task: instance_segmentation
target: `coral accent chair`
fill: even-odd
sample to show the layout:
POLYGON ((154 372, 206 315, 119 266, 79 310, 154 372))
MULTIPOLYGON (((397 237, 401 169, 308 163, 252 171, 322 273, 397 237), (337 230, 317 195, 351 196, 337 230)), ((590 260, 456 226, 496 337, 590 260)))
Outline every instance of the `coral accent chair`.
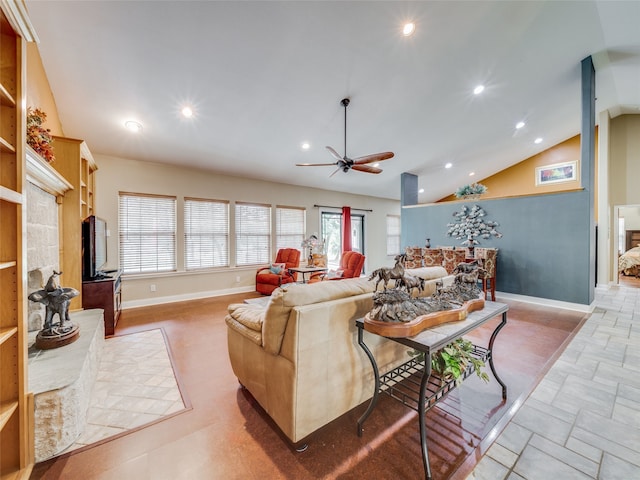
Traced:
POLYGON ((332 277, 325 273, 312 275, 308 283, 313 283, 322 280, 339 280, 349 278, 355 278, 359 277, 363 269, 365 260, 365 256, 358 252, 348 251, 343 253, 340 262, 340 266, 338 270, 340 275, 332 277))
POLYGON ((480 260, 479 264, 485 273, 480 279, 482 283, 482 288, 486 300, 488 289, 491 293, 491 300, 495 301, 495 290, 496 274, 497 254, 498 250, 494 248, 487 248, 475 247, 474 251, 474 255, 476 259, 480 260))
POLYGON ((256 274, 256 291, 264 295, 270 295, 278 287, 284 284, 294 282, 297 274, 291 275, 288 270, 290 268, 299 267, 300 251, 296 249, 287 248, 278 250, 274 264, 285 264, 279 273, 274 273, 270 267, 264 267, 258 270, 256 274))

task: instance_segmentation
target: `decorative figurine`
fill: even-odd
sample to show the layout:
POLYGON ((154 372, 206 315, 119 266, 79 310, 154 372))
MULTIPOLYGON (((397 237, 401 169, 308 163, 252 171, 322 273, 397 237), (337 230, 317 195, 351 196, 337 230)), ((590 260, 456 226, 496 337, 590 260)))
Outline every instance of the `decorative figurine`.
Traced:
POLYGON ((56 282, 56 278, 63 273, 54 271, 52 275, 50 276, 44 289, 33 292, 28 296, 29 300, 45 305, 45 319, 43 329, 37 334, 35 344, 36 348, 45 349, 57 348, 74 342, 79 336, 79 329, 78 325, 72 323, 69 316, 69 309, 70 301, 79 294, 78 290, 68 287, 60 287, 56 282), (54 325, 53 318, 57 312, 60 321, 54 325))

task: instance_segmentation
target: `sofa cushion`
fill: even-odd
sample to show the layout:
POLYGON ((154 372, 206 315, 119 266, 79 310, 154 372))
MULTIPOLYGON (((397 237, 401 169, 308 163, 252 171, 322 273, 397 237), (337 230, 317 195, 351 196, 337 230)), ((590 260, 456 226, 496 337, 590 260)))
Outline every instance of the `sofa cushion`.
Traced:
POLYGON ((314 304, 366 293, 374 292, 375 283, 369 281, 365 278, 354 278, 333 282, 320 282, 308 284, 289 284, 273 291, 268 304, 262 326, 262 340, 265 350, 270 353, 276 355, 280 352, 282 341, 291 310, 295 306, 314 304))
POLYGON ((431 267, 425 267, 410 269, 405 269, 405 273, 417 277, 422 278, 426 280, 438 279, 447 276, 448 274, 447 270, 441 266, 433 266, 431 267))
POLYGON ((265 306, 257 304, 243 304, 232 304, 228 306, 228 311, 229 315, 225 318, 227 325, 252 341, 258 345, 262 346, 262 327, 265 311, 265 306))

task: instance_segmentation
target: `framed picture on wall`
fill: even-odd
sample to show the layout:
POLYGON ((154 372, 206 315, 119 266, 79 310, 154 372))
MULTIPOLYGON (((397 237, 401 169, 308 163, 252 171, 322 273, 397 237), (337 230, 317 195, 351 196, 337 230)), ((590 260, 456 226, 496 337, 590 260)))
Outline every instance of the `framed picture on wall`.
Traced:
POLYGON ((566 162, 537 167, 534 172, 536 176, 535 181, 536 186, 552 184, 576 180, 577 176, 577 161, 569 161, 571 162, 566 162))

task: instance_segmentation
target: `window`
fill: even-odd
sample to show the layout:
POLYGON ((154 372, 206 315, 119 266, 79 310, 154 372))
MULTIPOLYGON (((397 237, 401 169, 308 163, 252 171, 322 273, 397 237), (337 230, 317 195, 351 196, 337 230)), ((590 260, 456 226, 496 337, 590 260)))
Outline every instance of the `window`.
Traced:
POLYGON ((237 202, 235 208, 236 266, 264 264, 269 263, 271 256, 270 252, 271 234, 271 207, 267 205, 243 203, 237 202))
POLYGON ((185 270, 189 270, 229 266, 229 202, 225 201, 185 198, 184 205, 185 270))
POLYGON ((400 216, 396 215, 387 215, 386 219, 387 239, 387 243, 386 254, 392 256, 400 254, 401 225, 400 220, 400 216))
MULTIPOLYGON (((325 242, 327 255, 328 268, 339 268, 342 251, 342 237, 341 233, 342 213, 336 212, 323 211, 321 214, 321 237, 325 242)), ((355 214, 351 212, 351 228, 352 250, 364 254, 364 215, 360 214, 355 214)))
POLYGON ((305 236, 305 229, 306 221, 305 216, 306 212, 304 208, 295 207, 276 206, 276 251, 282 248, 294 248, 300 250, 303 241, 305 236))
POLYGON ((176 198, 172 197, 125 193, 119 193, 119 229, 120 251, 120 267, 123 273, 146 273, 172 271, 176 270, 176 198))

